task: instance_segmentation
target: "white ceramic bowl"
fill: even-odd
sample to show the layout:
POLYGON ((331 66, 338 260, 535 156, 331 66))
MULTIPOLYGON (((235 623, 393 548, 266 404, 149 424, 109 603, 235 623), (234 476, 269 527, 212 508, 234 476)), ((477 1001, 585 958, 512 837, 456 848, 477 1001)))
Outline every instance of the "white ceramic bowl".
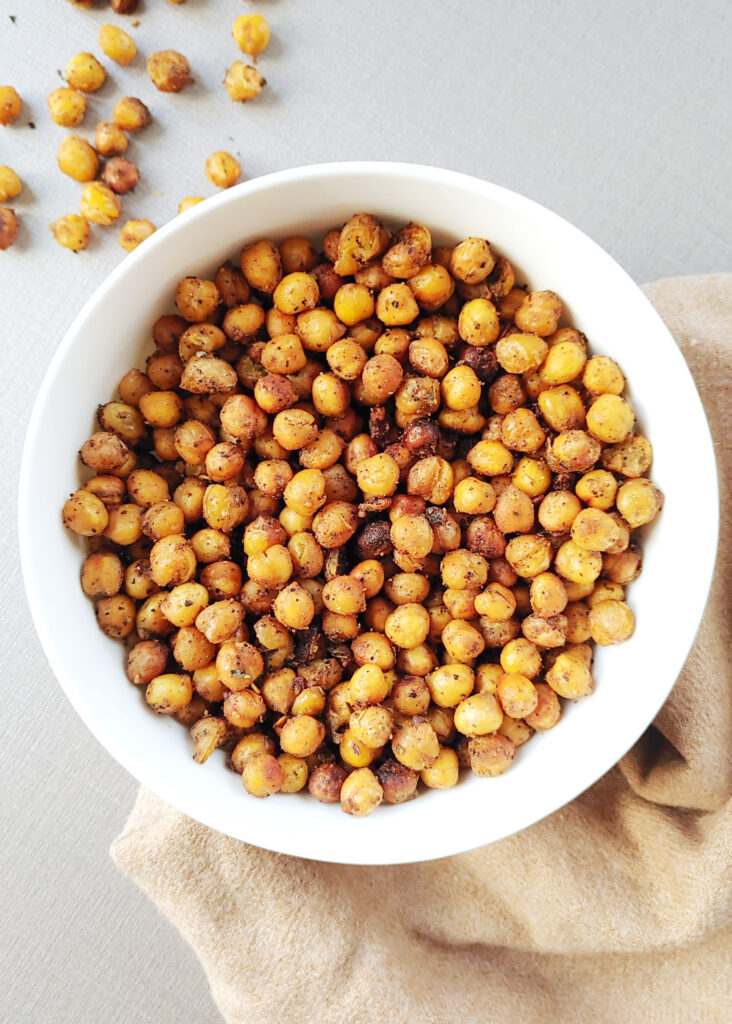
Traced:
POLYGON ((468 850, 522 829, 570 801, 612 767, 650 723, 671 690, 693 641, 704 607, 715 559, 718 513, 715 461, 705 416, 688 369, 665 325, 630 278, 600 247, 563 219, 518 194, 464 175, 422 166, 384 163, 347 163, 308 167, 276 173, 235 187, 172 221, 122 262, 82 309, 57 350, 37 398, 27 436, 20 485, 20 550, 30 606, 45 652, 67 696, 100 743, 141 782, 193 818, 233 837, 276 851, 325 861, 378 864, 426 860, 468 850), (93 430, 96 405, 112 398, 118 380, 130 366, 143 365, 154 318, 169 310, 175 285, 183 275, 208 273, 250 239, 322 232, 360 210, 372 211, 397 224, 411 219, 428 225, 439 244, 471 235, 486 236, 515 264, 532 287, 556 289, 565 302, 569 320, 587 334, 593 352, 613 355, 627 374, 633 406, 655 449, 652 477, 666 495, 665 507, 646 537, 643 574, 629 589, 629 601, 637 614, 637 630, 630 642, 595 653, 596 693, 566 708, 558 727, 521 748, 509 772, 493 780, 468 777, 451 791, 429 791, 406 805, 384 808, 367 819, 354 819, 305 795, 261 801, 248 797, 218 751, 203 767, 192 761, 189 733, 173 720, 151 714, 124 674, 122 645, 103 637, 78 583, 83 546, 61 526, 60 505, 79 482, 78 448, 93 430), (685 551, 683 609, 670 575, 685 551))

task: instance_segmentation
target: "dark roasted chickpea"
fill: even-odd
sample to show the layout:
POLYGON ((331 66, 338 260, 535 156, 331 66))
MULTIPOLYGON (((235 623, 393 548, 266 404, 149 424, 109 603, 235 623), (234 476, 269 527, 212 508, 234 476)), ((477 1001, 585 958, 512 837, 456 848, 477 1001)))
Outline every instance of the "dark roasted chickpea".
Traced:
POLYGON ((336 243, 334 232, 323 241, 326 257, 333 262, 336 273, 343 275, 351 275, 383 251, 388 241, 388 236, 380 223, 370 214, 357 214, 348 221, 341 230, 336 243))
POLYGON ((151 54, 147 60, 147 69, 152 82, 159 91, 176 93, 181 91, 193 81, 190 72, 190 66, 186 58, 179 52, 172 50, 163 50, 151 54))
POLYGON ((315 767, 308 778, 308 790, 315 799, 323 803, 338 803, 340 799, 341 788, 347 777, 347 771, 340 765, 333 762, 325 762, 315 767))

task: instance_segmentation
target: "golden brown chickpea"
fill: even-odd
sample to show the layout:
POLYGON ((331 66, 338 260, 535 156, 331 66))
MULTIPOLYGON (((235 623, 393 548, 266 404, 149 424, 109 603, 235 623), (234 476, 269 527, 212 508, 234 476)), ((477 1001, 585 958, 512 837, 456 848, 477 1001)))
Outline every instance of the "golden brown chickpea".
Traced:
MULTIPOLYGON (((196 570, 196 559, 189 540, 183 534, 165 536, 154 544, 150 554, 151 574, 155 583, 162 587, 181 584, 192 578, 196 570)), ((132 507, 139 513, 137 506, 127 506, 131 511, 132 507)))
POLYGON ((121 206, 118 198, 108 186, 99 182, 89 181, 83 188, 79 209, 81 214, 87 221, 104 226, 108 226, 118 219, 121 214, 121 206))
POLYGON ((456 549, 445 554, 440 567, 442 582, 445 587, 457 590, 480 588, 486 584, 488 576, 488 565, 484 557, 467 549, 456 549))
POLYGON ((156 427, 173 427, 178 423, 183 412, 183 403, 177 393, 172 391, 153 391, 141 396, 139 409, 146 422, 156 427))
POLYGON ((288 451, 294 451, 313 442, 317 436, 318 430, 314 416, 308 411, 300 409, 289 409, 280 412, 275 416, 272 426, 273 435, 280 445, 288 451))
POLYGON ((650 480, 643 478, 629 480, 621 486, 618 492, 616 502, 618 510, 629 525, 634 529, 647 524, 653 520, 663 505, 663 496, 660 490, 654 486, 650 480))
POLYGON ((483 347, 491 344, 497 340, 500 332, 500 326, 498 313, 494 305, 487 298, 474 298, 464 304, 460 312, 458 322, 459 335, 462 340, 475 347, 483 347))
POLYGON ((360 580, 350 576, 335 576, 326 583, 323 589, 322 596, 326 608, 340 615, 356 615, 366 610, 366 599, 364 587, 360 580))
POLYGON ((546 672, 546 681, 558 695, 567 699, 575 699, 588 694, 592 691, 593 682, 590 667, 592 653, 588 644, 578 644, 567 647, 557 655, 552 666, 546 672))
POLYGON ((490 734, 483 736, 471 737, 468 742, 469 761, 471 769, 477 777, 495 777, 506 771, 515 755, 515 744, 505 736, 498 734, 490 734))
POLYGON ((5 202, 18 196, 21 192, 23 187, 21 180, 15 171, 11 168, 7 166, 0 166, 0 202, 5 202))
POLYGON ((473 470, 481 475, 492 477, 510 473, 513 469, 514 459, 513 455, 505 445, 498 441, 488 440, 482 440, 473 446, 467 454, 467 460, 473 470))
POLYGON ((386 581, 385 591, 390 600, 396 605, 411 603, 423 603, 429 594, 430 586, 429 580, 419 573, 407 572, 397 573, 386 581))
POLYGON ((484 239, 470 237, 459 243, 451 252, 449 263, 449 270, 455 278, 468 284, 477 284, 485 280, 494 268, 496 262, 489 243, 484 239))
POLYGON ((599 576, 603 566, 601 553, 582 549, 573 539, 563 543, 555 555, 555 567, 557 572, 568 581, 579 583, 592 583, 599 576))
POLYGON ((336 803, 340 801, 340 794, 343 783, 347 777, 347 772, 342 766, 332 762, 325 762, 315 767, 308 778, 308 788, 311 795, 321 803, 336 803))
POLYGON ((631 434, 621 443, 604 449, 602 456, 602 462, 606 469, 629 478, 636 478, 641 477, 649 470, 652 460, 652 447, 647 438, 640 434, 631 434))
POLYGON ((69 214, 59 218, 49 226, 57 243, 64 247, 76 252, 85 249, 88 243, 90 235, 90 225, 81 215, 69 214))
POLYGON ((515 314, 514 321, 519 330, 546 337, 555 333, 562 313, 562 304, 560 299, 553 291, 530 291, 525 297, 515 314))
POLYGON ((611 394, 603 394, 596 398, 587 411, 587 427, 591 434, 605 444, 616 444, 625 440, 631 433, 635 419, 635 414, 627 402, 619 396, 611 394))
POLYGON ((197 394, 225 393, 233 390, 237 383, 237 374, 231 365, 220 358, 206 354, 202 354, 193 357, 185 364, 179 386, 184 390, 197 394))
POLYGON ((567 604, 563 614, 567 620, 566 637, 567 643, 576 644, 582 643, 590 639, 589 616, 589 610, 586 604, 582 600, 577 600, 567 604))
POLYGON ((122 66, 127 66, 132 62, 136 54, 136 45, 131 36, 120 27, 105 23, 99 30, 99 45, 106 56, 122 66))
POLYGON ((565 584, 556 574, 549 572, 544 572, 533 578, 531 583, 530 594, 531 606, 534 614, 547 618, 562 613, 565 609, 568 600, 565 584))
POLYGON ((589 614, 589 624, 592 640, 603 647, 622 642, 632 636, 635 629, 635 618, 633 613, 623 600, 603 600, 591 606, 589 614))
POLYGON ((459 767, 458 756, 454 750, 448 747, 441 747, 438 756, 431 766, 421 770, 420 776, 424 784, 430 788, 442 789, 451 787, 457 784, 459 776, 459 767))
POLYGON ((502 622, 511 619, 516 609, 516 600, 512 591, 507 587, 497 582, 491 582, 483 592, 475 596, 475 612, 493 622, 502 622))
POLYGON ((241 175, 241 167, 237 160, 227 151, 217 151, 206 159, 204 170, 206 175, 211 183, 221 188, 229 188, 237 183, 241 175))
POLYGON ((191 542, 197 560, 205 564, 212 564, 226 558, 230 555, 230 539, 228 535, 220 531, 206 527, 193 534, 191 542))
POLYGON ((280 791, 283 793, 293 793, 301 791, 308 782, 308 765, 305 759, 295 757, 289 754, 282 754, 277 758, 283 771, 283 781, 280 791))
POLYGON ((214 662, 202 668, 195 670, 193 674, 193 682, 196 693, 205 700, 215 703, 219 703, 223 701, 225 694, 224 689, 218 677, 218 672, 214 662))
POLYGON ((124 467, 130 454, 129 449, 122 439, 110 431, 98 431, 83 444, 80 453, 82 462, 96 472, 116 474, 124 467))
POLYGON ((186 58, 179 52, 172 50, 164 50, 152 53, 147 60, 147 69, 151 80, 159 91, 176 93, 180 92, 193 81, 190 72, 190 66, 186 58))
POLYGON ((469 366, 459 365, 450 370, 442 380, 441 389, 444 402, 447 407, 454 410, 468 410, 476 406, 481 396, 482 385, 474 371, 469 366))
POLYGON ((387 245, 388 235, 378 221, 370 214, 357 214, 346 223, 335 240, 336 231, 329 233, 324 240, 324 250, 327 258, 334 263, 336 273, 343 275, 353 274, 361 267, 380 254, 387 245))
POLYGON ((273 603, 273 610, 276 617, 281 623, 290 629, 299 630, 307 628, 312 620, 315 613, 315 606, 312 598, 306 589, 297 582, 292 582, 278 594, 273 603))
POLYGON ((127 251, 132 251, 155 232, 156 226, 150 221, 146 219, 133 219, 126 222, 119 234, 119 242, 121 247, 127 251))
POLYGON ((175 587, 165 595, 161 607, 166 618, 175 626, 179 628, 194 625, 197 615, 209 604, 209 598, 206 589, 200 583, 188 582, 175 587))
MULTIPOLYGON (((244 729, 250 729, 266 713, 266 705, 263 697, 254 690, 247 689, 239 691, 231 692, 226 695, 223 705, 224 716, 233 726, 244 729)), ((249 759, 245 758, 244 764, 249 759)))
POLYGON ((87 107, 86 97, 75 89, 67 87, 60 87, 49 94, 47 101, 52 119, 55 123, 64 127, 76 127, 83 122, 87 107))
POLYGON ((374 313, 375 305, 373 295, 370 289, 363 284, 353 283, 345 283, 338 290, 334 298, 334 313, 342 323, 350 327, 369 319, 374 313))
POLYGON ((5 251, 13 245, 17 239, 19 228, 19 223, 14 211, 4 207, 0 207, 0 251, 5 251))
POLYGON ((495 732, 501 725, 503 718, 503 713, 498 700, 493 693, 483 691, 467 697, 456 706, 454 718, 455 728, 461 733, 468 736, 475 736, 484 735, 495 732))
MULTIPOLYGON (((226 739, 230 730, 225 719, 210 716, 201 718, 194 722, 190 729, 194 747, 194 760, 198 763, 205 763, 211 755, 226 739)), ((193 709, 190 704, 188 710, 193 709)))
POLYGON ((528 615, 522 621, 521 626, 524 637, 541 649, 561 647, 565 644, 566 638, 567 621, 565 616, 560 614, 550 616, 528 615))
POLYGON ((410 649, 400 649, 397 658, 397 668, 407 676, 425 677, 438 666, 438 658, 432 649, 426 642, 410 649))
POLYGON ((246 442, 251 442, 256 436, 264 431, 267 425, 267 416, 249 396, 237 394, 227 398, 220 411, 221 425, 226 432, 233 437, 246 442))
POLYGON ((614 505, 618 487, 616 480, 611 473, 604 469, 591 471, 583 475, 574 489, 578 497, 592 508, 606 511, 614 505))
POLYGON ((419 306, 408 284, 404 283, 397 283, 386 286, 378 294, 376 304, 376 315, 381 322, 388 327, 404 326, 413 322, 419 314, 419 306))
POLYGON ((296 329, 302 344, 308 351, 317 352, 327 352, 344 335, 346 328, 333 311, 321 306, 317 306, 300 313, 296 318, 296 329))
POLYGON ((359 462, 357 466, 357 477, 358 485, 366 497, 383 497, 392 495, 398 486, 400 473, 398 464, 391 456, 384 452, 374 455, 359 462))
POLYGON ((103 597, 97 602, 96 611, 96 616, 99 627, 104 634, 114 639, 122 639, 126 637, 133 631, 135 624, 136 607, 134 601, 127 595, 119 593, 113 596, 103 597))
POLYGON ((189 704, 193 696, 193 685, 189 675, 169 673, 156 676, 148 683, 145 696, 147 704, 158 714, 174 714, 189 704))
POLYGON ((565 533, 569 531, 574 520, 581 510, 582 506, 576 495, 569 491, 554 491, 546 495, 539 504, 538 515, 539 522, 544 529, 551 533, 565 533))
POLYGON ((230 640, 223 643, 216 654, 216 667, 219 679, 224 686, 233 691, 240 691, 248 688, 257 682, 264 669, 264 661, 259 651, 249 643, 230 640))
POLYGON ((185 524, 183 512, 174 502, 162 502, 151 505, 143 514, 141 524, 143 534, 154 540, 159 540, 167 536, 182 533, 185 524))
POLYGON ((242 273, 251 287, 269 294, 273 293, 282 276, 282 267, 279 251, 271 240, 261 240, 245 246, 242 252, 240 262, 242 273))
POLYGON ((442 708, 455 707, 470 695, 474 687, 474 673, 467 665, 459 663, 453 663, 444 665, 436 669, 427 676, 426 682, 433 702, 442 708))
POLYGON ((296 315, 316 307, 319 299, 319 291, 317 283, 314 277, 308 273, 300 272, 294 272, 283 277, 274 289, 273 300, 277 309, 284 314, 296 315))
POLYGON ((611 600, 622 601, 624 598, 624 591, 621 585, 612 581, 601 579, 594 587, 592 592, 587 598, 587 605, 592 608, 596 604, 606 600, 611 600))
POLYGON ((312 523, 312 530, 318 542, 323 548, 330 549, 340 547, 347 543, 356 531, 358 521, 356 508, 348 502, 342 501, 332 501, 327 504, 315 516, 312 523))
POLYGON ((97 154, 93 148, 87 141, 76 135, 70 135, 63 140, 58 150, 57 161, 60 170, 75 180, 82 182, 91 182, 96 177, 99 166, 99 160, 97 154))
POLYGON ((453 619, 444 627, 441 638, 447 656, 455 662, 466 663, 470 662, 481 654, 485 648, 486 642, 480 632, 471 624, 463 620, 453 619))
POLYGON ((152 118, 150 110, 142 101, 135 97, 122 97, 115 105, 113 109, 113 123, 121 131, 134 133, 142 130, 151 124, 152 118))
POLYGON ((317 719, 306 715, 302 715, 286 719, 280 734, 280 745, 283 751, 298 757, 307 757, 315 752, 322 742, 325 735, 325 729, 322 723, 317 719))
POLYGON ((538 397, 539 408, 548 425, 553 429, 559 431, 571 431, 583 425, 585 418, 585 410, 581 398, 576 390, 567 384, 545 389, 538 397))
POLYGON ((521 333, 511 333, 501 338, 496 345, 496 356, 501 367, 509 373, 516 374, 527 373, 538 368, 542 363, 548 351, 548 346, 542 339, 533 334, 521 333))
POLYGON ((355 662, 360 666, 368 664, 375 664, 384 672, 392 669, 395 663, 394 651, 391 644, 383 634, 375 632, 366 632, 361 634, 353 640, 351 647, 355 662))
POLYGON ((544 362, 539 370, 539 379, 543 385, 557 385, 567 383, 575 379, 581 374, 588 358, 582 345, 573 340, 553 341, 556 335, 549 339, 550 347, 544 362))
POLYGON ((535 534, 528 534, 524 536, 514 538, 506 545, 505 557, 518 575, 527 578, 531 578, 548 569, 552 559, 552 550, 550 541, 545 537, 535 534))
POLYGON ((164 478, 151 470, 141 469, 130 473, 127 483, 128 494, 134 503, 146 508, 155 503, 169 500, 170 496, 169 486, 164 478))
POLYGON ((340 794, 341 808, 345 813, 356 816, 366 816, 373 812, 381 803, 383 799, 383 790, 376 775, 367 767, 360 767, 351 773, 342 783, 340 794))
POLYGON ((510 641, 503 648, 500 655, 500 664, 505 673, 522 675, 530 679, 536 678, 541 669, 542 664, 541 655, 537 646, 527 639, 521 637, 510 641))
MULTIPOLYGON (((425 310, 432 311, 439 309, 453 295, 455 284, 447 269, 439 265, 433 264, 428 264, 411 277, 408 282, 411 290, 420 307, 425 310)), ((387 282, 378 286, 383 287, 387 282)))
POLYGON ((585 508, 580 511, 573 521, 571 529, 571 539, 581 548, 588 551, 606 551, 612 548, 620 538, 620 529, 615 520, 607 513, 595 508, 585 508))
POLYGON ((546 441, 546 435, 534 413, 526 408, 520 408, 509 413, 504 417, 501 428, 501 439, 508 448, 515 451, 532 453, 538 451, 546 441))
POLYGON ((128 653, 126 673, 129 680, 136 685, 147 685, 154 678, 164 673, 167 665, 169 654, 169 648, 161 642, 152 640, 138 642, 128 653))
POLYGON ((513 718, 520 719, 531 713, 537 706, 538 698, 535 686, 527 676, 516 673, 505 673, 497 684, 497 695, 504 713, 513 718))
POLYGON ((91 53, 83 52, 73 56, 66 66, 65 73, 66 80, 71 87, 85 93, 95 92, 104 84, 106 77, 105 69, 91 53))
POLYGON ((595 395, 610 394, 621 395, 625 386, 625 379, 617 363, 608 356, 594 356, 587 363, 584 370, 582 381, 588 392, 595 395))
POLYGON ((86 482, 85 489, 94 494, 102 500, 107 507, 114 507, 120 505, 125 495, 126 486, 124 481, 118 477, 110 475, 102 474, 91 478, 86 482))
POLYGON ((346 381, 354 381, 360 376, 367 361, 367 356, 362 347, 350 339, 344 339, 341 341, 337 341, 328 347, 326 357, 329 365, 336 375, 346 381))
POLYGON ((497 502, 494 511, 494 519, 497 527, 504 533, 528 533, 534 528, 534 504, 529 496, 511 484, 503 490, 497 502))
POLYGON ((537 695, 537 704, 534 710, 524 717, 526 724, 537 731, 545 731, 555 726, 561 715, 561 706, 554 690, 547 683, 536 683, 535 688, 537 695))
POLYGON ((557 435, 552 442, 551 449, 552 455, 562 467, 573 472, 584 472, 593 467, 600 457, 601 447, 600 442, 582 430, 567 430, 557 435))
POLYGON ((154 593, 144 600, 138 610, 135 625, 135 631, 142 640, 149 640, 156 636, 168 636, 173 632, 175 627, 169 622, 162 611, 161 605, 165 597, 164 593, 154 593))
POLYGON ((420 605, 408 603, 395 608, 387 617, 384 627, 384 631, 391 642, 400 648, 411 648, 423 643, 426 639, 429 631, 430 621, 427 611, 420 605))
POLYGON ((425 337, 416 339, 410 343, 408 351, 410 363, 416 372, 425 376, 439 379, 443 377, 449 368, 449 359, 445 346, 435 338, 425 337))
POLYGON ((120 559, 112 552, 99 551, 88 555, 83 564, 81 572, 81 584, 83 592, 91 598, 112 597, 120 592, 123 580, 123 568, 120 559))
POLYGON ((438 456, 429 456, 416 462, 409 470, 407 481, 407 490, 410 495, 417 495, 424 498, 433 505, 443 505, 451 498, 453 489, 453 471, 451 465, 444 459, 438 456))
POLYGON ((225 87, 231 99, 236 102, 247 102, 255 98, 266 84, 266 80, 257 69, 240 61, 235 61, 228 67, 224 81, 225 87))

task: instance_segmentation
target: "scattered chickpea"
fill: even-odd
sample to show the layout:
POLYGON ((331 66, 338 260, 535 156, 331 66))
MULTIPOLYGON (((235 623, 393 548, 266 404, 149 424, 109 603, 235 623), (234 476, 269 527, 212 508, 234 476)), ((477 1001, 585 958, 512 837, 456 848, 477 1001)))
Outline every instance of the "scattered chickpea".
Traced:
POLYGON ((0 125, 5 126, 12 124, 19 116, 21 111, 22 103, 21 97, 12 86, 0 86, 0 125))
POLYGON ((145 219, 134 219, 126 222, 119 234, 119 242, 122 248, 129 252, 134 249, 149 237, 156 229, 155 225, 149 220, 145 219))
POLYGON ((83 52, 73 57, 68 63, 65 70, 65 79, 71 87, 85 93, 92 93, 98 91, 106 80, 106 73, 102 65, 91 53, 83 52))
POLYGON ((18 196, 21 192, 23 187, 21 180, 15 171, 11 168, 7 166, 0 166, 0 202, 5 202, 18 196))
POLYGON ((87 108, 87 101, 82 92, 70 87, 59 87, 51 92, 47 98, 47 102, 52 119, 55 123, 64 127, 77 127, 83 122, 87 108))
POLYGON ((137 132, 148 126, 152 121, 152 116, 150 110, 142 101, 135 97, 122 97, 115 105, 113 109, 113 122, 121 129, 126 132, 137 132))
POLYGON ((224 81, 225 87, 230 98, 236 102, 247 102, 259 95, 266 84, 266 80, 257 69, 240 61, 235 61, 227 69, 224 81))
POLYGON ((13 210, 5 207, 0 207, 0 251, 6 250, 15 243, 18 234, 19 226, 17 218, 13 210))
POLYGON ((255 59, 267 46, 270 36, 269 24, 263 16, 258 14, 240 16, 234 21, 232 33, 240 50, 255 59))
POLYGON ((136 44, 129 34, 117 26, 106 24, 99 29, 99 45, 106 56, 122 66, 127 66, 133 61, 137 51, 136 44))
POLYGON ((178 208, 178 212, 179 214, 183 213, 204 201, 204 197, 190 196, 180 201, 178 208))
POLYGON ((80 251, 86 248, 90 235, 90 226, 86 219, 76 214, 68 214, 59 218, 49 226, 58 244, 75 252, 80 251))
POLYGON ((72 135, 63 140, 58 150, 57 161, 60 170, 67 175, 80 182, 92 182, 96 177, 99 166, 99 158, 93 147, 85 140, 78 136, 72 135))
POLYGON ((147 70, 152 82, 159 91, 178 93, 187 87, 193 80, 190 73, 190 66, 186 58, 179 52, 172 50, 163 50, 151 54, 147 60, 147 70))
POLYGON ((237 183, 241 175, 241 167, 237 160, 229 153, 224 151, 218 151, 210 156, 205 162, 205 172, 208 179, 215 185, 222 188, 229 188, 237 183))
POLYGON ((121 205, 116 195, 107 185, 97 182, 90 182, 83 187, 79 210, 81 214, 86 220, 99 225, 108 226, 121 216, 121 205))
POLYGON ((139 182, 139 172, 133 163, 123 157, 116 156, 107 161, 100 179, 117 195, 124 195, 133 190, 139 182))

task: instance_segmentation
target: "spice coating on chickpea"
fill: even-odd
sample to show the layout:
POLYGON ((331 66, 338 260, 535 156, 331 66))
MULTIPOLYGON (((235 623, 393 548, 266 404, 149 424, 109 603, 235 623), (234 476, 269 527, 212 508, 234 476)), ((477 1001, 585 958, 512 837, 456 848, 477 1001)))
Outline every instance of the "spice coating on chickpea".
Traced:
POLYGON ((91 53, 83 52, 71 58, 66 67, 65 72, 66 80, 71 87, 85 93, 92 93, 97 91, 104 83, 106 79, 106 73, 103 67, 91 53))
POLYGON ((224 80, 224 84, 227 92, 232 101, 244 103, 250 101, 260 94, 267 81, 256 68, 239 61, 235 61, 228 67, 224 80))
POLYGON ((0 125, 5 126, 12 124, 19 117, 22 106, 22 101, 20 96, 13 86, 0 86, 0 125))
POLYGON ((190 66, 186 58, 179 52, 172 50, 165 50, 152 53, 147 60, 147 69, 151 80, 159 91, 176 93, 180 92, 193 81, 190 72, 190 66))
MULTIPOLYGON (((486 779, 506 771, 524 742, 559 723, 563 703, 593 692, 592 647, 629 639, 636 625, 624 589, 640 571, 641 553, 634 531, 653 521, 664 498, 648 477, 653 452, 624 396, 625 378, 611 358, 594 355, 583 333, 559 323, 564 309, 556 293, 517 287, 512 265, 479 236, 435 249, 428 227, 411 222, 392 235, 373 215, 363 213, 317 239, 298 234, 247 241, 237 262, 226 259, 210 277, 184 277, 175 292, 176 313, 160 316, 151 329, 156 352, 119 382, 119 397, 98 407, 98 429, 81 447, 81 460, 94 474, 63 506, 64 525, 90 542, 80 577, 103 633, 128 642, 127 678, 145 689, 149 706, 187 725, 197 763, 222 758, 242 776, 242 791, 257 796, 304 791, 357 816, 411 799, 423 788, 452 788, 465 768, 486 779)), ((142 129, 151 116, 142 102, 126 96, 97 131, 99 151, 109 157, 101 182, 87 181, 84 198, 94 216, 61 218, 51 227, 61 244, 83 249, 91 222, 110 223, 119 215, 118 199, 137 172, 122 156, 127 132, 142 129)), ((132 221, 121 232, 132 243, 153 225, 132 221)), ((80 106, 69 88, 57 105, 80 106)), ((222 159, 221 185, 231 182, 222 159)))
POLYGON ((205 162, 205 173, 210 182, 220 188, 229 188, 237 183, 241 175, 241 167, 237 160, 229 153, 225 151, 216 151, 205 162))

